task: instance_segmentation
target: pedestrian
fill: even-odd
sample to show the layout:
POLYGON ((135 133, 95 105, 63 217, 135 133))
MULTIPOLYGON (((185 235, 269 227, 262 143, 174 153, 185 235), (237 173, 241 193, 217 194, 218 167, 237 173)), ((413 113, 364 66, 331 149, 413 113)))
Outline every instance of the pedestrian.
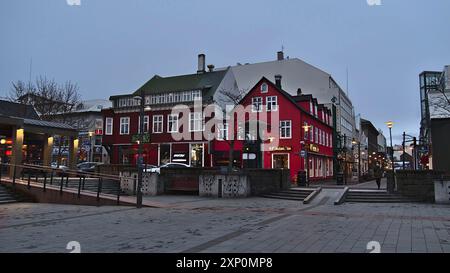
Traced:
POLYGON ((380 190, 381 184, 382 171, 381 167, 377 164, 374 169, 374 174, 376 181, 378 189, 379 190, 380 190))

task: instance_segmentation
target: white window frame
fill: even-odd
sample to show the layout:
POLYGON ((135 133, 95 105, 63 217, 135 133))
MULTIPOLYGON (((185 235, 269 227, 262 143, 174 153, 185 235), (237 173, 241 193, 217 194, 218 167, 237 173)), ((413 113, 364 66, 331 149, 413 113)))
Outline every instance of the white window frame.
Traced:
POLYGON ((152 120, 152 133, 163 133, 163 115, 153 115, 152 120), (156 125, 156 129, 160 129, 161 130, 155 130, 155 127, 156 125), (160 128, 157 128, 158 126, 159 124, 160 126, 160 128))
POLYGON ((314 130, 315 128, 312 124, 310 127, 310 132, 309 130, 310 134, 310 142, 314 142, 314 130))
POLYGON ((120 135, 129 135, 130 131, 130 117, 120 117, 120 135), (126 131, 125 129, 126 127, 126 131))
POLYGON ((111 117, 106 117, 105 120, 105 135, 113 135, 113 118, 111 117), (108 127, 110 124, 110 130, 109 132, 108 127))
POLYGON ((201 112, 194 112, 189 114, 189 132, 196 132, 203 131, 204 129, 204 123, 203 116, 201 112), (198 128, 199 126, 198 127, 199 122, 201 128, 198 128), (192 128, 193 127, 195 128, 192 128))
POLYGON ((266 83, 262 83, 260 89, 261 93, 267 93, 268 91, 268 84, 266 83))
MULTIPOLYGON (((146 115, 144 117, 143 125, 144 129, 144 133, 148 133, 149 131, 149 117, 150 116, 146 115)), ((140 133, 140 115, 138 118, 138 133, 140 133)))
POLYGON ((318 143, 318 129, 319 128, 315 127, 315 133, 314 131, 315 135, 314 142, 317 143, 318 143))
POLYGON ((178 114, 168 114, 167 119, 167 132, 170 133, 178 133, 178 114), (173 125, 176 125, 175 126, 175 130, 172 130, 173 125), (174 123, 176 124, 172 124, 172 126, 171 127, 171 123, 174 123))
POLYGON ((228 130, 229 130, 228 126, 228 122, 224 122, 222 123, 218 123, 217 126, 217 139, 222 141, 224 140, 228 140, 228 130))
POLYGON ((252 100, 252 112, 262 112, 263 101, 262 97, 253 97, 252 100), (256 103, 258 103, 259 107, 260 108, 256 109, 255 104, 256 103))
POLYGON ((278 103, 277 96, 267 96, 266 99, 266 111, 268 112, 277 111, 278 109, 278 103), (270 108, 269 106, 270 104, 270 108))
POLYGON ((292 120, 281 120, 280 123, 280 139, 291 139, 292 137, 292 120), (283 131, 285 134, 285 136, 283 136, 283 131))

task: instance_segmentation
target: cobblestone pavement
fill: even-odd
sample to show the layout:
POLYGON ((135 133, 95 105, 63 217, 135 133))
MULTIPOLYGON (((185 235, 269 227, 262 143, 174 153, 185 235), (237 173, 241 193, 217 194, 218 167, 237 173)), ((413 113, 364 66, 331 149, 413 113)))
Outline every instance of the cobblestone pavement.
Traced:
POLYGON ((17 203, 0 206, 0 252, 69 252, 66 248, 68 241, 78 241, 81 245, 81 252, 343 252, 367 252, 366 248, 368 241, 378 241, 381 245, 381 252, 450 252, 450 206, 423 204, 358 204, 348 203, 338 206, 332 205, 339 190, 323 190, 322 198, 314 201, 308 206, 295 201, 255 198, 233 200, 229 199, 213 199, 185 196, 160 196, 146 199, 156 203, 171 204, 166 207, 136 209, 132 207, 98 207, 46 204, 17 203))

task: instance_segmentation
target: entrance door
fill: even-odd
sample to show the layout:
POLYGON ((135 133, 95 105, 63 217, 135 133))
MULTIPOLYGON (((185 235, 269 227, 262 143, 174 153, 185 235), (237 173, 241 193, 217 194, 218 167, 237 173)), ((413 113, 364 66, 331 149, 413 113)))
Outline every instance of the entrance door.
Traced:
POLYGON ((191 156, 190 165, 193 167, 203 167, 203 144, 191 144, 191 156))
POLYGON ((272 168, 277 169, 289 169, 289 155, 287 154, 273 154, 272 157, 272 168))

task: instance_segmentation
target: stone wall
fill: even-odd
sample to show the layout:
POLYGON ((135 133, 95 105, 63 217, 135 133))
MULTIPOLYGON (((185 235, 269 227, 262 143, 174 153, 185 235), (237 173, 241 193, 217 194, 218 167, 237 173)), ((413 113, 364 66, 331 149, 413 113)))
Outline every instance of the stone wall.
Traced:
POLYGON ((241 173, 239 174, 229 174, 211 173, 211 172, 199 176, 199 195, 207 197, 232 198, 246 197, 250 195, 250 182, 247 175, 241 173))
POLYGON ((257 196, 257 195, 289 189, 291 187, 290 174, 290 170, 272 169, 246 169, 245 172, 248 176, 250 181, 251 189, 251 195, 257 196))
MULTIPOLYGON (((153 196, 165 193, 164 192, 164 187, 163 182, 159 179, 159 175, 156 173, 143 173, 142 186, 142 191, 143 195, 148 195, 153 196)), ((122 191, 128 194, 132 195, 136 195, 138 177, 138 173, 131 171, 125 171, 120 173, 121 179, 121 187, 122 191)))
POLYGON ((435 180, 434 183, 435 198, 435 202, 439 204, 450 204, 450 179, 448 176, 447 178, 443 178, 439 180, 435 180))
POLYGON ((434 180, 438 179, 442 176, 442 172, 429 171, 397 170, 396 173, 397 190, 401 195, 418 199, 429 202, 434 202, 435 198, 434 185, 434 180))

